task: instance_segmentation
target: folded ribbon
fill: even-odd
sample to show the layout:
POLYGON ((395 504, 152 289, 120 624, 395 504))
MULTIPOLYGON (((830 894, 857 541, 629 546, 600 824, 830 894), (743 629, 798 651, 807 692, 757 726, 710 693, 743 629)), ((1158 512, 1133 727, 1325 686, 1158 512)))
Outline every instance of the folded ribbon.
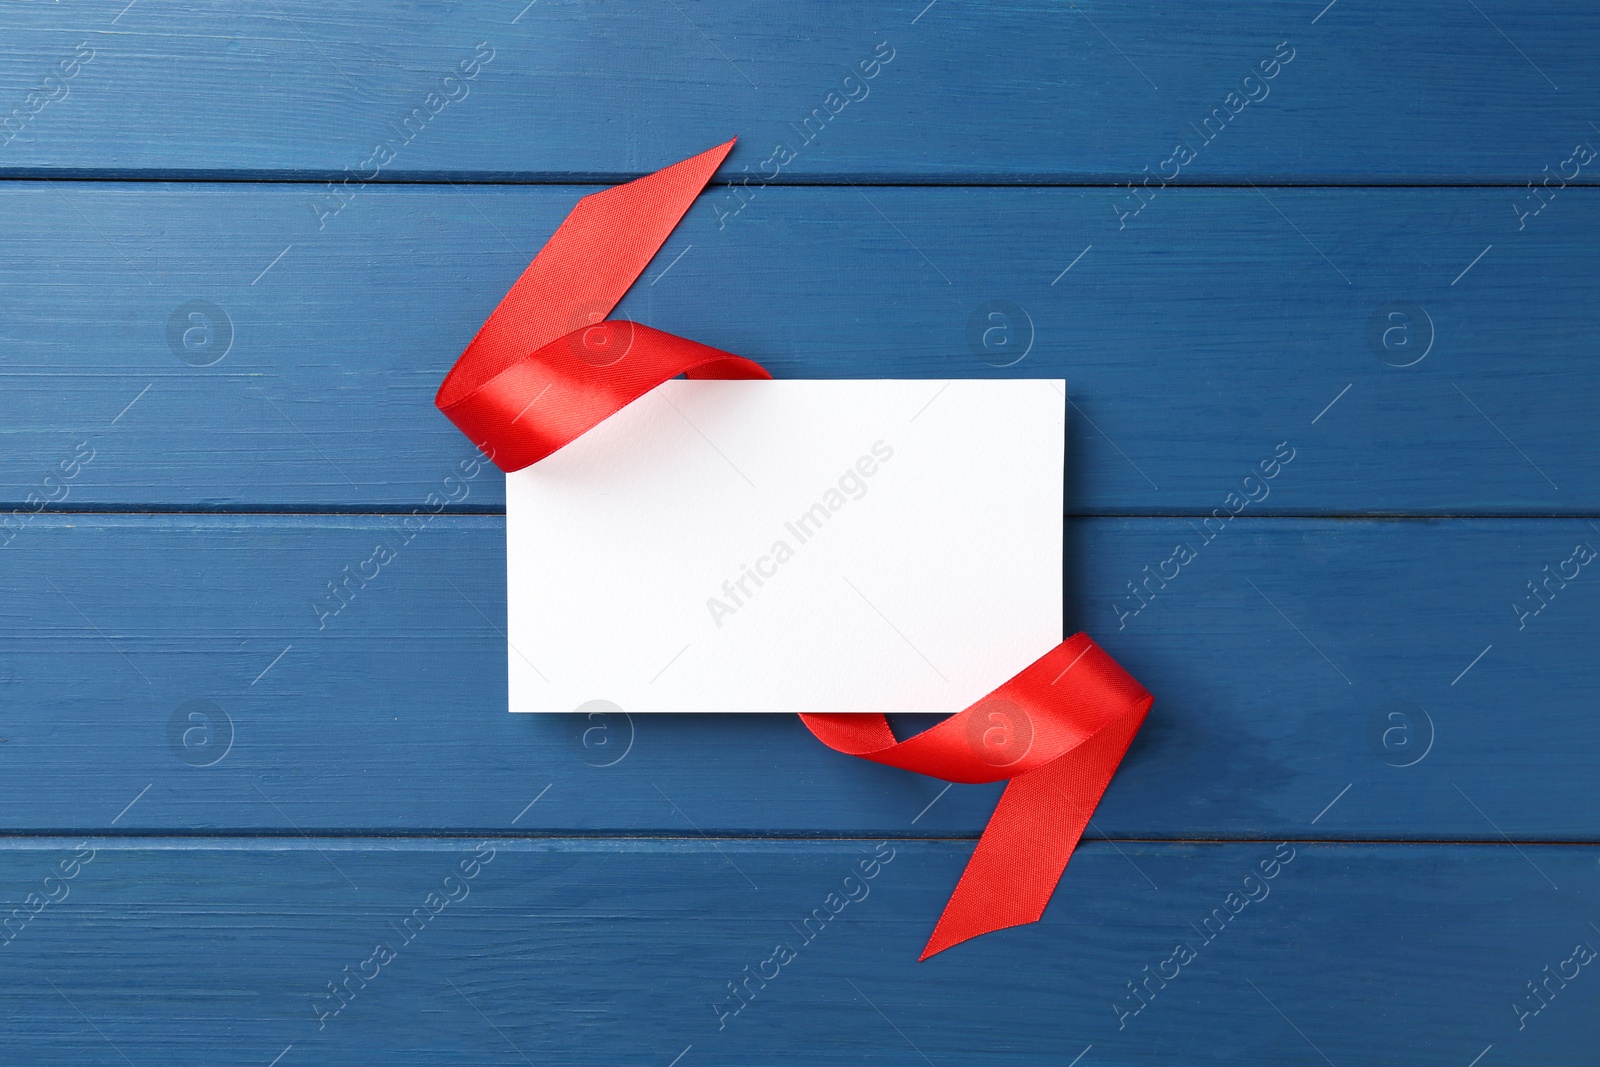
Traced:
MULTIPOLYGON (((652 174, 582 199, 492 313, 441 385, 435 404, 507 473, 541 460, 669 378, 771 378, 753 361, 625 320, 605 319, 646 267, 734 145, 730 142, 652 174)), ((921 957, 984 933, 1038 920, 1098 802, 1154 699, 1085 633, 1055 647, 977 703, 911 739, 897 741, 882 714, 802 714, 802 722, 825 744, 841 752, 953 782, 1009 782, 921 957)))

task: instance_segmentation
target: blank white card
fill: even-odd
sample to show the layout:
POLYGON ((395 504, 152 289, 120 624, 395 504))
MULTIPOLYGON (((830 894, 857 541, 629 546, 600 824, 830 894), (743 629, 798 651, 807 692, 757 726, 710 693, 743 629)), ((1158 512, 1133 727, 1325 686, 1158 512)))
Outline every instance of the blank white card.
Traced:
POLYGON ((512 712, 568 713, 594 700, 609 701, 629 713, 746 712, 955 712, 982 697, 1062 640, 1064 384, 1061 380, 672 381, 656 389, 552 456, 507 478, 509 701, 512 712))

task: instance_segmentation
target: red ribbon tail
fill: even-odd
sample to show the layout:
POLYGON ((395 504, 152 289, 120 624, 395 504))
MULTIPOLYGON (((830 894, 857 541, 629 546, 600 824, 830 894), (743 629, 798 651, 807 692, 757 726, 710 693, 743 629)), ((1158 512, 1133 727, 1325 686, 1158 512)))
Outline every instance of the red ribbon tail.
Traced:
POLYGON ((922 954, 921 960, 981 934, 1039 920, 1092 814, 1153 703, 1153 697, 1086 634, 1080 633, 1056 646, 978 702, 917 736, 898 742, 883 715, 809 714, 801 718, 818 739, 838 751, 954 782, 1010 780, 922 954))
POLYGON ((504 297, 442 383, 434 403, 502 469, 509 473, 539 461, 664 381, 686 372, 698 378, 770 378, 757 363, 640 325, 605 319, 654 257, 734 145, 732 140, 642 178, 583 197, 504 297))
MULTIPOLYGON (((642 178, 583 198, 501 301, 441 385, 435 403, 500 468, 513 472, 545 458, 671 377, 766 379, 768 372, 753 361, 634 323, 605 319, 667 239, 733 146, 731 141, 642 178)), ((984 699, 915 737, 898 742, 883 715, 802 714, 806 727, 834 750, 954 782, 1010 781, 921 957, 925 958, 979 934, 1035 921, 1041 916, 1092 813, 1152 703, 1152 697, 1087 635, 1079 634, 1050 650, 984 699)))
POLYGON ((1148 697, 1060 759, 1009 781, 919 960, 986 933, 1037 921, 1042 915, 1093 812, 1144 719, 1153 699, 1148 697))

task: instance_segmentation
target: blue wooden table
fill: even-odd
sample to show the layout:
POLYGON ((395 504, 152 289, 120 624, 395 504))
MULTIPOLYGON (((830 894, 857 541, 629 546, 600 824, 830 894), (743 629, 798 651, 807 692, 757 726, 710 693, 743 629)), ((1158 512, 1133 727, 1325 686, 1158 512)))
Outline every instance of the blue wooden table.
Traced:
POLYGON ((634 1064, 1312 1064, 1571 1065, 1600 1063, 1600 728, 1595 709, 1600 612, 1599 301, 1600 9, 1540 0, 1163 4, 1038 0, 802 4, 531 2, 84 0, 8 4, 0 18, 0 696, 0 1058, 9 1065, 634 1064), (513 717, 505 713, 503 478, 491 468, 449 481, 473 450, 430 402, 444 371, 579 195, 705 150, 733 134, 740 145, 621 310, 633 319, 755 358, 783 377, 1066 377, 1069 385, 1066 624, 1090 631, 1158 697, 1042 922, 915 959, 998 794, 847 760, 779 717, 513 717), (313 604, 409 522, 413 536, 334 618, 313 604))

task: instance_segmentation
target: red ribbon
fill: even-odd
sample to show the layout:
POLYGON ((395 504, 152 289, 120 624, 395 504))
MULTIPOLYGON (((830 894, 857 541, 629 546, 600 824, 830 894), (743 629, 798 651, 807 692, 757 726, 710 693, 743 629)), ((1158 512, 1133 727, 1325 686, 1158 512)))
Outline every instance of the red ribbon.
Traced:
MULTIPOLYGON (((507 473, 541 460, 669 378, 771 378, 764 368, 750 360, 634 323, 605 319, 646 267, 731 149, 733 141, 650 175, 583 198, 495 309, 442 384, 435 404, 507 473)), ((953 782, 1009 782, 921 957, 984 933, 1038 920, 1096 806, 1154 699, 1085 633, 1061 643, 986 697, 919 735, 898 742, 882 714, 802 714, 803 723, 825 744, 841 752, 953 782)))

